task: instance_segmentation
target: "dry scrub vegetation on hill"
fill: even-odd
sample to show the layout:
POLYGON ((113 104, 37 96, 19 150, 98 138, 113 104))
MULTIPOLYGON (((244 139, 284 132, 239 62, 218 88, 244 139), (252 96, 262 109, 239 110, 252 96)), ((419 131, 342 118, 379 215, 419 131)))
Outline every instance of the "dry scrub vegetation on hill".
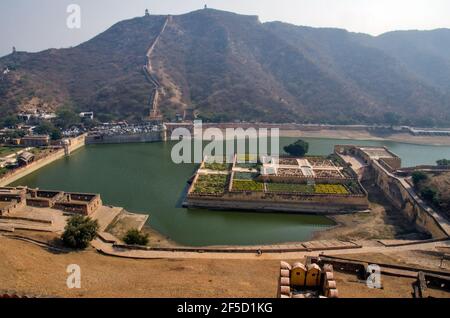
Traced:
POLYGON ((430 176, 428 180, 424 184, 425 187, 428 187, 437 191, 437 195, 438 197, 436 201, 439 209, 450 217, 450 172, 445 172, 447 173, 442 173, 434 176, 430 176))
MULTIPOLYGON (((450 125, 450 55, 450 30, 394 32, 377 37, 334 29, 301 27, 277 22, 261 24, 256 16, 246 16, 208 9, 173 17, 152 54, 152 61, 156 74, 165 87, 161 102, 161 109, 168 120, 188 106, 193 106, 205 121, 229 121, 236 120, 278 122, 322 122, 346 124, 387 122, 422 126, 439 125, 450 125)), ((147 16, 120 22, 91 40, 73 48, 57 50, 53 49, 33 54, 19 52, 0 58, 0 70, 8 67, 13 71, 0 77, 0 115, 16 111, 35 97, 51 107, 69 106, 79 110, 94 110, 102 120, 114 118, 138 119, 148 114, 151 85, 146 81, 142 70, 148 49, 164 24, 166 16, 147 16)))

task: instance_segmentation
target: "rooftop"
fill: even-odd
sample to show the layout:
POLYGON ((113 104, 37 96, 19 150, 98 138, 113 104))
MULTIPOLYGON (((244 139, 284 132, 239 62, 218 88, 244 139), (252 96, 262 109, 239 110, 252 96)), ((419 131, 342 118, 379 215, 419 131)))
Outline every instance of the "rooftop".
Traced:
POLYGON ((20 188, 14 188, 4 187, 0 187, 0 196, 1 194, 14 195, 19 195, 23 193, 24 191, 24 189, 20 188))
POLYGON ((385 148, 383 147, 362 147, 359 149, 365 153, 372 159, 376 159, 375 160, 383 158, 396 158, 397 156, 392 153, 385 148))

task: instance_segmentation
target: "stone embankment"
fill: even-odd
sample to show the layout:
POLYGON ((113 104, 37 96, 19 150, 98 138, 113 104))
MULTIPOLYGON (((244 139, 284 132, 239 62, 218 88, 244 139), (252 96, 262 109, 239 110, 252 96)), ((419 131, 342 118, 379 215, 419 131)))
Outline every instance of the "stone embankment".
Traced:
MULTIPOLYGON (((431 251, 435 251, 437 246, 450 246, 450 241, 437 240, 429 242, 389 247, 381 244, 376 244, 372 241, 361 244, 350 242, 346 242, 354 245, 328 246, 319 246, 312 248, 305 248, 304 244, 276 245, 267 246, 263 249, 255 250, 257 247, 206 248, 177 248, 160 250, 152 248, 138 248, 129 246, 110 244, 97 238, 92 244, 95 249, 100 253, 111 256, 135 259, 238 259, 257 259, 266 260, 270 259, 277 260, 300 259, 308 256, 330 255, 349 255, 354 254, 377 253, 426 250, 431 251)), ((315 244, 318 242, 309 242, 315 244)))
POLYGON ((96 135, 86 137, 86 144, 111 144, 134 143, 138 143, 157 142, 164 141, 165 137, 164 131, 154 131, 156 132, 137 134, 109 135, 96 136, 96 135))
MULTIPOLYGON (((66 156, 67 154, 65 149, 61 148, 53 152, 45 157, 31 163, 25 166, 15 169, 0 179, 0 187, 6 186, 48 165, 66 156)), ((86 135, 81 135, 81 136, 69 139, 68 149, 70 153, 79 149, 85 146, 85 141, 86 135)))

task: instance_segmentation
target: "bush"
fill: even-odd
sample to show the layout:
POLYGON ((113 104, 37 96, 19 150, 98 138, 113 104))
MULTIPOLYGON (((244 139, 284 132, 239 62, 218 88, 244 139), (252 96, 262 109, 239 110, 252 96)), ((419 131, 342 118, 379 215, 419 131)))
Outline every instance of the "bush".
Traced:
POLYGON ((448 159, 440 159, 442 160, 438 160, 437 163, 438 166, 450 166, 450 160, 448 159))
POLYGON ((425 187, 421 192, 421 195, 423 199, 429 202, 431 202, 433 203, 437 201, 438 197, 438 192, 434 189, 429 187, 425 187))
POLYGON ((418 171, 414 171, 412 175, 412 180, 414 184, 416 187, 423 181, 427 180, 428 178, 428 177, 424 172, 418 171))
POLYGON ((126 244, 133 245, 147 245, 149 242, 149 238, 148 234, 142 234, 139 230, 135 229, 130 229, 124 237, 123 240, 126 244))
POLYGON ((58 129, 56 129, 51 132, 50 136, 52 140, 58 140, 62 139, 62 134, 60 130, 58 129))
POLYGON ((51 122, 47 121, 43 121, 34 129, 34 133, 44 135, 50 135, 51 139, 54 140, 59 140, 62 138, 62 134, 59 128, 55 127, 51 122))
POLYGON ((16 116, 7 116, 7 117, 0 119, 0 128, 5 128, 3 127, 11 128, 16 126, 19 122, 19 121, 16 116))
POLYGON ((308 152, 309 148, 309 143, 305 142, 307 141, 300 140, 298 140, 294 143, 284 147, 284 151, 290 155, 292 156, 301 157, 305 155, 308 152))
POLYGON ((57 126, 63 129, 67 129, 79 123, 80 119, 79 115, 70 109, 66 108, 64 108, 57 111, 57 116, 56 122, 57 126))
POLYGON ((97 232, 99 228, 98 222, 88 217, 86 217, 79 215, 77 215, 70 218, 67 223, 64 233, 62 235, 62 240, 65 246, 72 248, 80 249, 84 249, 89 246, 89 243, 97 236, 97 232))

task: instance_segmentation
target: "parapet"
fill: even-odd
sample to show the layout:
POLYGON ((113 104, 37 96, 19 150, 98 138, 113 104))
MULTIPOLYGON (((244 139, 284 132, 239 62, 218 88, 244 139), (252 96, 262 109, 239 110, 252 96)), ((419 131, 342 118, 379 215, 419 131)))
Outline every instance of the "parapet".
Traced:
POLYGON ((334 276, 333 265, 326 264, 321 267, 317 263, 312 263, 305 265, 300 262, 294 263, 291 267, 290 263, 282 262, 280 264, 280 272, 278 294, 278 298, 319 298, 323 297, 330 298, 338 298, 338 294, 337 285, 334 276))

